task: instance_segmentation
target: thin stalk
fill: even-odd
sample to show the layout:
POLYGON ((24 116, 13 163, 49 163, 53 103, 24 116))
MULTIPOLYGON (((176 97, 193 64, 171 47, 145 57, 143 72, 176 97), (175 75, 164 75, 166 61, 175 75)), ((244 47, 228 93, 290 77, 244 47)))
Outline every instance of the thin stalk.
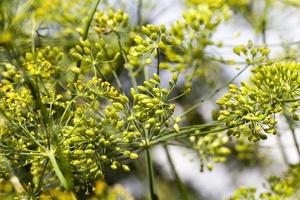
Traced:
POLYGON ((151 200, 158 200, 158 198, 156 194, 155 195, 154 186, 154 175, 152 162, 151 157, 150 150, 148 146, 145 150, 146 156, 146 162, 148 174, 149 185, 150 193, 151 200))
POLYGON ((284 114, 285 119, 286 118, 289 128, 291 131, 292 136, 294 144, 298 154, 299 160, 300 158, 300 147, 298 143, 298 141, 296 135, 294 124, 291 118, 286 114, 284 114))
MULTIPOLYGON (((97 10, 98 6, 101 2, 103 0, 97 0, 97 1, 94 6, 90 16, 89 17, 84 29, 82 36, 82 39, 83 41, 87 39, 89 31, 91 24, 92 21, 97 10)), ((77 60, 76 66, 79 68, 81 68, 82 61, 80 59, 78 62, 77 60)), ((76 74, 74 78, 74 83, 77 82, 79 75, 80 74, 76 74)))
POLYGON ((44 176, 45 172, 49 162, 49 158, 48 160, 47 158, 44 164, 44 167, 40 176, 39 179, 37 186, 35 190, 35 194, 38 194, 40 192, 41 188, 42 180, 44 176))
POLYGON ((266 45, 267 48, 267 36, 266 32, 267 26, 268 9, 269 9, 270 2, 269 0, 265 0, 265 4, 263 12, 261 25, 262 25, 262 38, 264 45, 266 45))
MULTIPOLYGON (((116 34, 118 42, 118 45, 122 56, 125 62, 128 63, 128 60, 126 56, 126 53, 122 45, 121 37, 119 33, 117 32, 113 32, 116 34)), ((129 76, 132 84, 135 89, 137 89, 137 84, 136 80, 134 76, 133 69, 132 71, 131 67, 128 67, 129 76)))
POLYGON ((142 17, 143 2, 143 0, 138 0, 137 11, 137 23, 139 26, 142 25, 143 20, 142 17))
POLYGON ((83 38, 81 39, 86 40, 88 35, 91 23, 95 14, 97 10, 98 6, 102 0, 97 0, 96 4, 94 6, 90 16, 89 17, 87 22, 83 33, 83 38))
POLYGON ((292 135, 294 142, 294 144, 296 148, 299 158, 300 160, 300 149, 297 139, 295 132, 295 129, 293 128, 290 130, 292 131, 292 135))
POLYGON ((168 161, 171 168, 173 174, 175 178, 177 186, 181 193, 182 197, 183 200, 189 200, 189 197, 185 187, 183 183, 178 174, 172 159, 168 148, 167 145, 164 145, 164 149, 167 156, 168 161))
POLYGON ((300 99, 298 98, 296 99, 292 99, 282 100, 278 100, 279 102, 288 103, 300 101, 300 99))
POLYGON ((120 80, 115 70, 112 70, 112 73, 120 90, 124 91, 123 90, 122 85, 120 80))
POLYGON ((157 56, 157 72, 156 72, 159 77, 160 74, 160 49, 158 48, 156 48, 157 56))
POLYGON ((281 136, 278 132, 276 139, 277 137, 277 141, 282 157, 284 162, 288 167, 289 165, 289 163, 288 158, 284 149, 284 147, 281 140, 281 136))
POLYGON ((64 187, 65 189, 69 190, 70 188, 68 182, 64 176, 58 164, 53 151, 50 151, 48 154, 49 159, 58 178, 64 187))
POLYGON ((148 66, 145 66, 144 69, 144 77, 145 81, 148 81, 149 79, 149 74, 148 76, 149 72, 148 66))
POLYGON ((36 29, 35 31, 36 25, 35 20, 35 16, 33 13, 32 18, 32 30, 31 34, 32 40, 31 39, 32 45, 31 43, 33 57, 35 58, 35 41, 36 29))
MULTIPOLYGON (((179 134, 183 134, 184 133, 193 131, 197 130, 206 129, 209 127, 215 127, 224 125, 224 124, 219 122, 219 123, 214 122, 214 123, 201 124, 195 125, 184 126, 180 127, 180 131, 179 134)), ((171 129, 166 129, 160 133, 158 137, 155 138, 160 138, 160 137, 168 135, 172 133, 176 133, 178 134, 175 130, 170 128, 171 129)))
POLYGON ((197 133, 193 130, 180 131, 179 133, 175 131, 173 132, 168 132, 170 133, 161 137, 156 138, 151 141, 149 145, 155 145, 161 143, 163 143, 167 141, 172 140, 186 138, 192 136, 207 135, 207 134, 219 132, 227 130, 232 127, 226 127, 222 128, 214 130, 205 131, 197 133))
POLYGON ((199 106, 205 101, 213 97, 220 91, 228 85, 232 83, 235 79, 243 73, 250 65, 245 66, 239 73, 238 73, 223 85, 222 86, 218 88, 209 95, 208 96, 201 99, 195 104, 185 111, 180 117, 182 118, 184 117, 189 113, 195 109, 199 106))

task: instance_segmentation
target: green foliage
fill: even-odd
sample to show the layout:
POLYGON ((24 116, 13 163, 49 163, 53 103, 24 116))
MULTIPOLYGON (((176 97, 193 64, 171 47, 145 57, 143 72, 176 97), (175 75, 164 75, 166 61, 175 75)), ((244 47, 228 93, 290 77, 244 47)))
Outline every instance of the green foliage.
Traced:
MULTIPOLYGON (((294 126, 298 118, 300 88, 300 64, 283 58, 282 63, 275 58, 270 58, 270 50, 267 44, 257 45, 250 41, 245 45, 233 46, 233 53, 240 57, 245 68, 230 80, 203 98, 197 84, 215 83, 219 84, 217 71, 237 62, 233 60, 227 60, 211 50, 223 48, 223 41, 216 41, 214 37, 219 28, 228 21, 236 10, 239 14, 252 13, 251 18, 255 19, 251 6, 255 1, 186 0, 182 17, 168 25, 162 24, 142 23, 143 0, 137 1, 138 20, 134 18, 128 7, 118 9, 108 1, 50 0, 45 1, 35 0, 2 0, 0 5, 0 196, 3 192, 6 199, 133 199, 121 186, 111 187, 105 182, 111 176, 137 174, 142 160, 147 162, 141 169, 147 168, 151 200, 157 199, 154 177, 157 173, 153 169, 150 149, 158 145, 164 145, 167 153, 169 145, 177 145, 193 150, 197 154, 200 161, 200 170, 213 170, 213 163, 227 162, 230 155, 236 156, 242 160, 253 161, 257 152, 258 143, 251 146, 245 138, 252 142, 258 142, 262 139, 267 139, 267 134, 276 134, 278 116, 282 114, 289 120, 290 129, 294 133, 294 126), (221 107, 216 121, 208 122, 197 117, 191 122, 186 117, 204 101, 212 97, 229 85, 229 92, 216 102, 221 107), (247 68, 251 68, 250 83, 243 81, 240 87, 232 83, 247 68), (177 107, 185 107, 191 105, 182 115, 177 107), (231 135, 239 139, 234 141, 231 135)), ((284 199, 297 194, 299 186, 299 166, 294 166, 282 177, 273 176, 268 179, 269 191, 260 194, 259 199, 284 199)), ((266 1, 264 10, 259 17, 260 21, 251 23, 265 37, 268 8, 273 5, 273 1, 266 1)), ((241 188, 229 199, 257 199, 256 188, 241 188)), ((189 199, 170 156, 167 156, 182 198, 189 199)))

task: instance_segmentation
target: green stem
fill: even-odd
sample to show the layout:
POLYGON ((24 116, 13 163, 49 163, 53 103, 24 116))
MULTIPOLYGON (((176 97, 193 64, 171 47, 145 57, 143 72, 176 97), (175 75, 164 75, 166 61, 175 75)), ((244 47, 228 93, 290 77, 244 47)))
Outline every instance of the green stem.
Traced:
POLYGON ((295 132, 295 129, 293 128, 291 129, 292 133, 292 136, 294 141, 294 145, 295 145, 299 158, 300 158, 300 149, 297 139, 295 132))
POLYGON ((262 37, 264 45, 266 45, 267 48, 267 36, 266 32, 267 26, 268 9, 269 11, 270 2, 269 0, 265 0, 265 3, 263 12, 261 26, 262 24, 262 37))
POLYGON ((143 0, 138 0, 137 11, 137 23, 139 26, 142 25, 142 19, 143 21, 142 16, 143 2, 143 0))
POLYGON ((41 188, 42 181, 47 167, 49 162, 49 159, 45 159, 47 160, 45 161, 43 169, 41 174, 39 178, 39 180, 37 186, 35 190, 35 193, 38 194, 40 192, 41 188))
POLYGON ((167 156, 168 161, 170 165, 172 171, 176 181, 177 186, 181 193, 182 197, 183 200, 189 200, 188 194, 185 187, 178 174, 174 164, 173 162, 168 148, 167 145, 164 145, 164 149, 167 156))
MULTIPOLYGON (((116 34, 118 42, 118 45, 122 56, 125 62, 128 63, 128 60, 126 56, 126 53, 122 45, 121 37, 119 33, 117 32, 113 32, 116 34)), ((129 76, 131 80, 131 82, 134 88, 137 89, 137 83, 135 78, 134 75, 132 68, 129 66, 128 68, 129 76)))
POLYGON ((112 70, 112 73, 120 90, 124 91, 122 87, 121 81, 120 80, 115 70, 112 70))
POLYGON ((238 73, 223 85, 222 86, 218 88, 209 95, 208 96, 201 99, 195 104, 185 111, 180 117, 182 118, 184 117, 189 113, 195 109, 205 101, 213 97, 220 91, 228 85, 232 83, 235 79, 243 73, 250 65, 245 66, 239 73, 238 73))
POLYGON ((64 187, 65 189, 69 190, 70 188, 68 182, 64 176, 58 164, 53 151, 51 150, 50 150, 47 155, 48 155, 50 161, 57 176, 60 181, 64 187))
MULTIPOLYGON (((97 0, 96 4, 94 6, 90 16, 89 17, 84 29, 82 36, 82 39, 83 41, 87 39, 89 31, 91 24, 92 21, 95 14, 97 10, 98 6, 102 0, 97 0)), ((78 62, 77 60, 76 66, 79 68, 81 68, 82 61, 80 59, 78 62)), ((76 83, 78 79, 79 75, 80 74, 76 74, 74 78, 74 81, 72 82, 76 83)))
POLYGON ((88 35, 88 34, 91 23, 95 14, 97 10, 98 6, 102 0, 97 0, 96 4, 94 6, 90 16, 89 17, 83 33, 83 38, 81 39, 86 40, 88 35))
POLYGON ((144 77, 145 81, 148 81, 149 79, 149 74, 148 76, 149 73, 148 66, 145 66, 144 69, 144 77))
POLYGON ((160 74, 160 49, 158 48, 156 48, 157 54, 157 72, 156 72, 159 77, 160 74))
POLYGON ((203 136, 208 134, 213 133, 224 131, 229 129, 231 127, 226 127, 222 128, 213 130, 205 131, 200 131, 199 133, 195 133, 195 129, 189 130, 180 131, 179 133, 175 131, 171 131, 167 134, 161 137, 158 137, 152 140, 151 141, 150 146, 155 145, 161 143, 163 143, 170 140, 181 139, 186 138, 192 136, 196 136, 203 135, 203 136))
POLYGON ((146 160, 148 175, 149 184, 150 194, 151 200, 158 200, 158 198, 156 194, 155 195, 154 186, 154 178, 153 167, 151 157, 150 151, 149 147, 147 147, 145 152, 146 154, 146 160))
POLYGON ((284 147, 281 140, 281 137, 280 133, 278 133, 276 139, 277 137, 277 140, 281 154, 284 162, 288 167, 289 165, 289 163, 288 158, 285 151, 284 152, 284 147))
POLYGON ((294 143, 296 149, 300 160, 300 149, 297 139, 296 135, 295 130, 294 124, 292 119, 285 113, 284 116, 286 118, 289 128, 291 131, 292 136, 294 143))

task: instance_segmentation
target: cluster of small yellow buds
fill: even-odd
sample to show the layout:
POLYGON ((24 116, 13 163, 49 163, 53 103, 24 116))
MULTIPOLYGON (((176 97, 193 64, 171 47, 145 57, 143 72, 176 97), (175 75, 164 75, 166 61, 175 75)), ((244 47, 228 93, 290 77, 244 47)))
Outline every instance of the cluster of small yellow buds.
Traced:
POLYGON ((275 63, 275 64, 262 67, 257 67, 252 70, 254 74, 251 78, 251 82, 259 89, 265 92, 260 94, 263 95, 263 98, 269 98, 274 101, 279 101, 292 100, 299 96, 300 92, 300 78, 299 74, 300 70, 300 63, 292 62, 287 62, 283 63, 275 63))
MULTIPOLYGON (((198 137, 192 136, 189 139, 192 145, 194 150, 196 151, 198 155, 200 160, 201 168, 200 170, 202 171, 204 170, 204 166, 206 166, 209 171, 213 170, 213 166, 211 162, 217 162, 215 163, 224 162, 227 160, 227 156, 231 153, 231 150, 225 145, 229 142, 229 137, 220 133, 216 133, 218 134, 210 134, 203 136, 198 137)), ((198 133, 199 131, 200 130, 195 131, 198 133)))
POLYGON ((71 71, 76 74, 80 74, 92 71, 89 69, 93 68, 95 73, 99 70, 98 65, 100 64, 105 65, 101 67, 101 73, 105 75, 110 74, 113 62, 118 61, 116 60, 120 57, 120 53, 110 50, 105 43, 103 39, 100 39, 99 41, 94 44, 92 44, 87 40, 80 40, 80 43, 70 50, 70 53, 73 58, 81 62, 81 68, 77 67, 79 66, 74 66, 70 68, 71 71))
POLYGON ((52 48, 48 46, 49 47, 41 48, 43 49, 38 49, 34 54, 29 52, 25 53, 25 55, 23 59, 23 65, 30 75, 34 76, 38 76, 44 78, 48 78, 52 76, 60 70, 60 68, 58 65, 63 56, 63 54, 59 48, 55 47, 52 48))
POLYGON ((7 80, 3 79, 0 84, 0 92, 1 96, 0 103, 0 107, 3 111, 7 118, 13 118, 18 117, 22 118, 26 116, 27 118, 28 110, 28 106, 33 104, 32 103, 32 97, 31 93, 29 89, 25 87, 14 88, 13 84, 7 80))
POLYGON ((216 102, 223 108, 220 112, 219 120, 225 122, 228 127, 230 127, 228 134, 237 137, 239 137, 241 133, 245 134, 248 132, 250 132, 249 140, 257 141, 260 139, 266 139, 266 135, 263 132, 275 134, 275 126, 276 122, 272 114, 272 110, 271 106, 264 103, 259 100, 261 100, 259 95, 256 91, 252 91, 250 87, 244 83, 241 89, 234 85, 230 85, 230 93, 225 95, 220 99, 216 102))
POLYGON ((127 57, 128 57, 129 64, 133 66, 141 66, 148 65, 152 64, 152 56, 153 52, 158 53, 154 50, 159 49, 165 49, 165 48, 169 43, 166 33, 166 26, 162 24, 162 25, 158 26, 150 24, 141 27, 141 31, 143 35, 136 34, 133 39, 135 43, 135 45, 131 47, 130 46, 129 52, 127 57), (143 57, 146 59, 141 59, 141 57, 143 57))
POLYGON ((194 72, 186 75, 186 87, 190 87, 193 78, 201 76, 205 77, 210 76, 211 65, 207 68, 203 61, 206 60, 206 48, 210 46, 216 45, 212 38, 213 34, 216 30, 220 23, 228 18, 228 6, 222 6, 222 10, 212 8, 207 3, 203 2, 186 10, 183 14, 183 19, 178 20, 171 26, 169 36, 170 45, 164 49, 164 53, 166 56, 166 61, 161 63, 161 68, 166 69, 173 72, 178 71, 183 73, 192 67, 194 67, 194 72))
POLYGON ((260 47, 258 47, 254 46, 252 41, 250 39, 247 44, 248 45, 240 45, 233 48, 233 52, 237 55, 243 57, 248 65, 251 65, 263 63, 267 61, 267 58, 270 52, 270 49, 262 46, 260 47))
POLYGON ((90 178, 94 177, 98 177, 103 175, 102 169, 106 166, 110 166, 114 170, 121 168, 126 171, 130 171, 129 166, 121 162, 118 158, 126 156, 129 159, 137 159, 139 155, 129 149, 133 147, 126 146, 130 144, 130 142, 140 138, 141 134, 133 126, 128 117, 129 110, 129 98, 125 95, 121 93, 107 82, 100 79, 100 78, 95 77, 90 80, 83 82, 79 80, 75 84, 76 96, 87 102, 98 102, 98 106, 94 107, 92 103, 84 104, 78 103, 72 114, 73 116, 72 124, 71 124, 63 129, 64 147, 64 153, 70 160, 71 165, 77 170, 81 172, 90 178))
MULTIPOLYGON (((177 76, 174 75, 172 80, 170 80, 170 89, 162 88, 160 86, 160 79, 157 74, 153 74, 153 78, 148 81, 144 81, 143 85, 138 86, 138 91, 132 88, 131 90, 131 94, 133 97, 134 104, 133 105, 133 112, 129 120, 138 121, 139 126, 141 125, 150 132, 154 135, 160 133, 161 129, 170 125, 171 121, 171 117, 175 109, 175 104, 171 104, 168 102, 168 98, 171 93, 171 87, 175 84, 177 80, 177 76)), ((174 126, 175 130, 179 130, 178 124, 180 120, 179 117, 175 122, 174 126)))
POLYGON ((275 128, 276 122, 274 113, 279 113, 283 110, 283 106, 287 104, 292 104, 291 111, 294 118, 297 118, 295 112, 299 104, 298 98, 300 93, 300 81, 299 76, 300 64, 293 62, 289 63, 277 63, 272 65, 262 66, 253 69, 253 75, 251 78, 252 85, 242 82, 242 86, 239 88, 234 84, 229 85, 229 94, 226 94, 216 102, 223 108, 220 112, 219 120, 225 122, 230 128, 228 133, 233 135, 239 137, 241 133, 250 133, 249 140, 257 141, 260 139, 266 139, 266 135, 262 133, 269 133, 274 134, 276 133, 275 128))
POLYGON ((9 63, 2 63, 4 64, 0 64, 0 68, 1 78, 4 79, 9 80, 13 82, 15 82, 20 81, 22 76, 21 75, 20 73, 15 66, 9 63))
POLYGON ((126 28, 128 24, 128 14, 125 13, 121 10, 115 11, 111 9, 109 9, 107 13, 107 14, 101 11, 97 12, 95 16, 96 26, 94 26, 94 29, 100 34, 107 34, 111 32, 119 32, 126 28))
POLYGON ((90 56, 91 52, 91 45, 89 41, 87 40, 80 40, 80 44, 76 45, 75 48, 71 49, 71 54, 75 59, 79 60, 83 60, 83 57, 86 56, 90 56))

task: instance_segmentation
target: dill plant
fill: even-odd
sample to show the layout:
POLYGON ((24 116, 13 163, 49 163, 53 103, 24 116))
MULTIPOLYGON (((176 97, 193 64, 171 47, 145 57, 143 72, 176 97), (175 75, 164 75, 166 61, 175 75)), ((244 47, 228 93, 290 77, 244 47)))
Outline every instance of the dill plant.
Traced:
MULTIPOLYGON (((266 0, 259 25, 252 24, 263 37, 265 45, 255 45, 251 40, 246 44, 233 47, 233 51, 242 61, 227 60, 220 56, 209 53, 209 47, 222 48, 224 43, 215 41, 213 37, 220 25, 230 19, 234 11, 246 16, 253 11, 249 6, 257 2, 248 0, 242 1, 214 1, 188 0, 184 1, 185 9, 181 18, 169 26, 146 23, 146 19, 142 18, 143 0, 137 0, 137 25, 126 9, 118 9, 106 1, 40 1, 36 0, 20 1, 0 1, 0 76, 1 80, 0 85, 0 191, 6 198, 35 199, 134 199, 120 186, 107 186, 106 177, 115 171, 119 173, 137 173, 135 165, 144 159, 151 200, 159 199, 151 151, 154 146, 163 145, 179 191, 180 199, 192 199, 177 172, 168 149, 169 145, 179 145, 193 150, 199 156, 200 170, 213 170, 213 163, 226 162, 236 153, 239 160, 254 161, 258 142, 267 139, 268 134, 277 134, 276 127, 278 116, 283 114, 289 125, 300 157, 300 152, 295 133, 296 123, 299 119, 300 64, 295 60, 270 58, 270 50, 266 42, 266 26, 268 9, 273 6, 273 2, 266 0), (203 79, 207 82, 214 77, 212 65, 219 69, 225 65, 231 65, 235 63, 243 64, 244 68, 219 88, 213 89, 206 97, 198 98, 195 86, 195 81, 203 79), (192 123, 187 119, 200 104, 213 97, 223 88, 228 88, 228 93, 215 102, 220 106, 212 122, 200 122, 192 123), (196 95, 197 100, 180 115, 175 112, 180 99, 184 98, 188 99, 189 95, 196 95), (233 84, 236 78, 247 69, 251 70, 250 82, 243 81, 240 86, 233 84), (164 80, 162 73, 170 75, 170 80, 164 80), (20 9, 13 9, 14 4, 18 5, 20 9), (237 138, 234 144, 232 136, 237 138), (45 34, 44 30, 51 31, 45 34)), ((257 194, 255 188, 240 188, 228 199, 285 199, 299 195, 299 165, 291 166, 283 177, 273 176, 268 179, 269 191, 257 194)))

